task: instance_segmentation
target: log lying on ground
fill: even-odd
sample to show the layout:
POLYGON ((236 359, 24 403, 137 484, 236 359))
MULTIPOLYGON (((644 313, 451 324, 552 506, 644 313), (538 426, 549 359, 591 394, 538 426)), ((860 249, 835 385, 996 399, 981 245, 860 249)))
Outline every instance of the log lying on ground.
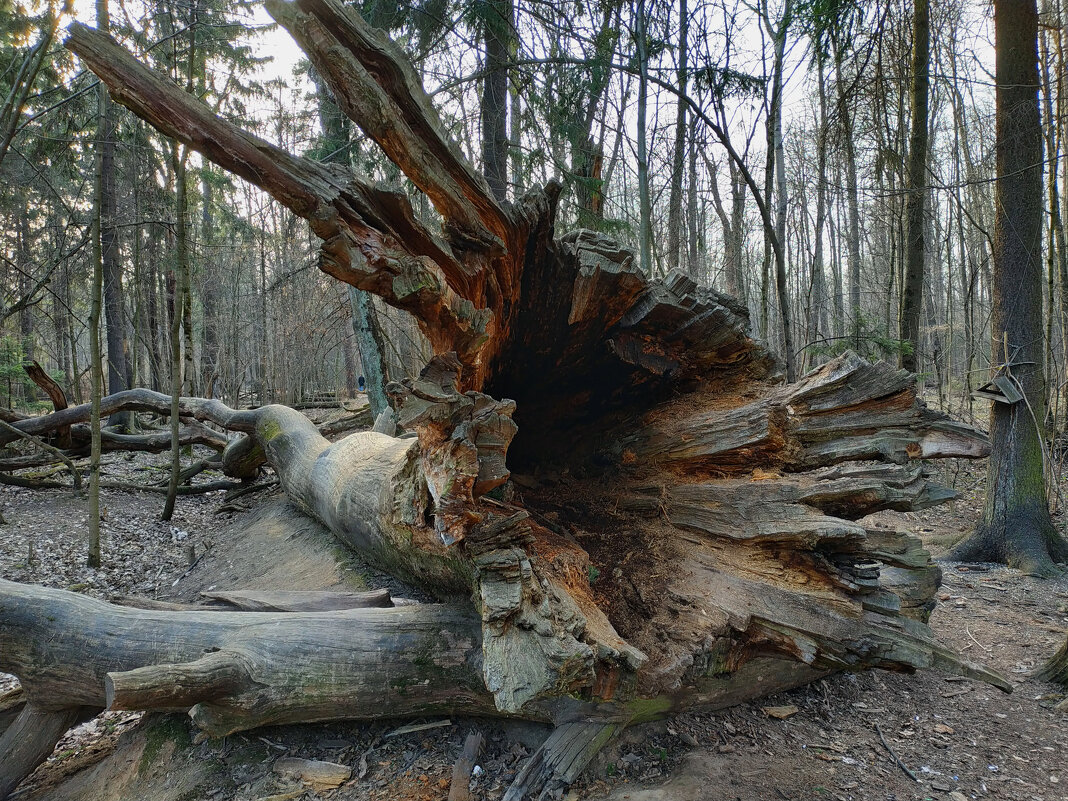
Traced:
MULTIPOLYGON (((933 599, 939 573, 913 537, 855 523, 862 514, 884 508, 913 510, 950 497, 907 463, 924 458, 985 456, 986 438, 923 406, 909 374, 846 353, 790 387, 779 383, 774 358, 750 336, 744 306, 677 273, 652 281, 636 269, 632 255, 603 235, 582 231, 555 238, 554 221, 559 184, 531 192, 510 206, 498 201, 445 134, 411 67, 396 48, 338 0, 270 0, 269 10, 305 48, 342 108, 432 202, 444 221, 439 232, 418 220, 402 187, 387 190, 343 169, 293 156, 214 115, 204 104, 145 68, 109 38, 78 24, 67 43, 108 87, 113 97, 161 130, 259 186, 303 218, 322 239, 321 269, 415 315, 437 354, 418 379, 389 387, 400 422, 418 436, 404 439, 372 430, 330 444, 299 412, 275 406, 237 413, 213 401, 183 400, 183 415, 247 434, 225 449, 223 463, 270 462, 287 496, 371 562, 467 612, 463 629, 473 638, 453 682, 455 710, 548 720, 560 726, 517 780, 512 797, 571 780, 617 727, 696 705, 725 706, 842 669, 943 667, 1008 687, 1006 680, 939 647, 922 620, 933 599), (513 501, 492 497, 512 466, 545 479, 513 501)), ((204 725, 218 729, 261 724, 258 710, 222 699, 242 695, 241 676, 227 669, 209 702, 185 696, 167 702, 229 709, 226 725, 194 712, 204 725)), ((187 644, 180 657, 143 653, 146 660, 197 664, 200 688, 213 686, 222 633, 187 644)), ((129 612, 185 641, 204 636, 177 612, 129 612)), ((275 701, 310 715, 316 691, 310 682, 295 688, 292 676, 268 676, 299 697, 275 701)), ((404 714, 412 709, 386 690, 375 713, 404 714)), ((107 406, 153 405, 142 393, 108 399, 107 406)), ((45 422, 18 421, 41 431, 72 420, 67 409, 45 422)), ((337 705, 336 714, 363 714, 365 698, 337 705)), ((386 655, 409 648, 398 626, 396 644, 379 641, 386 655)), ((127 665, 139 677, 153 678, 153 664, 127 665)), ((405 611, 373 611, 380 622, 405 611)))
MULTIPOLYGON (((203 445, 224 454, 220 467, 226 475, 236 478, 254 478, 267 459, 254 442, 242 434, 232 438, 201 423, 208 421, 237 432, 246 431, 250 424, 227 408, 201 398, 183 398, 180 402, 180 416, 185 421, 178 432, 180 446, 203 445)), ((89 454, 89 427, 85 423, 90 417, 90 404, 65 408, 62 415, 49 415, 34 418, 16 417, 14 428, 33 437, 35 431, 48 435, 66 432, 72 443, 61 453, 68 458, 80 458, 89 454)), ((125 434, 103 429, 101 433, 102 453, 139 451, 157 453, 168 450, 172 447, 170 431, 145 432, 138 434, 125 434)), ((169 396, 146 389, 134 389, 106 397, 102 409, 108 414, 129 411, 151 412, 169 416, 169 396)), ((372 422, 366 406, 353 414, 325 423, 317 428, 324 437, 331 437, 360 428, 369 428, 372 422)), ((0 473, 58 464, 62 458, 53 452, 0 458, 0 473)), ((20 435, 10 431, 0 431, 0 447, 9 444, 20 435)))

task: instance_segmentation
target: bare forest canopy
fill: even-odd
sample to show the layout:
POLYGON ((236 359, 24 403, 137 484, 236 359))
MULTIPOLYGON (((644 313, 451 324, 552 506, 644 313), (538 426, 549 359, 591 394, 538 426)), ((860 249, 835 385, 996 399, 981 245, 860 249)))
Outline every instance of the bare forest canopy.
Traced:
MULTIPOLYGON (((646 125, 651 273, 680 268, 696 281, 737 297, 749 308, 756 335, 784 351, 773 255, 759 207, 739 168, 749 171, 785 253, 785 296, 799 372, 849 348, 871 357, 897 359, 902 348, 899 319, 907 249, 905 229, 912 13, 901 4, 846 4, 824 19, 806 5, 769 6, 767 23, 783 34, 782 146, 777 152, 770 121, 777 50, 756 10, 689 1, 684 26, 678 2, 644 4, 649 76, 646 125), (741 161, 731 161, 710 122, 725 133, 741 161)), ((636 108, 640 85, 638 20, 629 4, 545 8, 487 2, 391 4, 366 2, 361 8, 371 22, 390 31, 430 89, 444 128, 481 172, 486 18, 506 8, 503 109, 507 197, 513 201, 556 176, 563 182, 557 222, 562 232, 578 225, 607 233, 636 253, 642 233, 636 108)), ((52 24, 45 11, 16 5, 2 32, 3 97, 23 101, 5 113, 2 196, 2 405, 30 404, 37 397, 17 365, 35 357, 76 400, 88 399, 89 228, 93 194, 94 77, 44 35, 52 24), (22 98, 11 83, 34 54, 33 43, 43 41, 42 63, 22 98)), ((353 337, 348 296, 314 269, 318 245, 299 218, 279 202, 190 155, 186 211, 189 267, 186 393, 213 394, 235 404, 275 400, 298 403, 320 393, 351 393, 363 371, 353 337)), ((987 408, 970 396, 992 359, 989 343, 994 153, 989 18, 970 3, 940 3, 932 10, 927 274, 915 368, 941 406, 970 421, 987 408)), ((295 153, 355 166, 367 179, 394 182, 412 197, 416 216, 433 221, 434 209, 354 127, 324 117, 309 80, 257 70, 267 42, 244 29, 248 6, 207 0, 192 4, 147 4, 131 30, 117 8, 112 34, 222 114, 295 153)), ((113 246, 121 271, 105 321, 117 389, 130 385, 169 389, 169 325, 175 252, 175 153, 156 131, 116 108, 113 246)), ((1048 220, 1048 309, 1063 310, 1064 248, 1062 243, 1064 143, 1062 3, 1044 5, 1040 47, 1048 220)), ((376 304, 389 378, 413 377, 431 352, 408 318, 376 304)), ((1064 315, 1058 310, 1045 326, 1051 388, 1064 386, 1064 315)), ((1051 389, 1051 420, 1065 417, 1064 399, 1051 389)))

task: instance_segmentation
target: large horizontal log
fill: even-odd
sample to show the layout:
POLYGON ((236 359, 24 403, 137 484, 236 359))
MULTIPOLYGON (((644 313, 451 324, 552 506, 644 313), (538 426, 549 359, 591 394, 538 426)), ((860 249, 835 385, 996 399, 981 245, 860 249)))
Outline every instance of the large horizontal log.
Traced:
POLYGON ((561 727, 541 748, 508 797, 521 799, 523 791, 546 783, 556 786, 572 782, 609 737, 628 723, 651 720, 695 706, 714 710, 801 684, 821 674, 791 661, 756 658, 731 675, 700 677, 684 692, 648 699, 591 704, 575 697, 541 698, 518 713, 501 711, 483 682, 480 666, 480 621, 470 610, 458 606, 416 605, 397 608, 293 613, 150 610, 117 606, 73 593, 0 581, 0 670, 17 674, 29 703, 19 697, 20 714, 0 735, 0 799, 45 759, 67 728, 98 709, 187 710, 196 726, 215 736, 262 726, 295 722, 452 714, 492 715, 552 722, 561 727))
POLYGON ((77 706, 152 709, 189 709, 196 724, 214 736, 242 729, 304 721, 374 718, 466 710, 474 714, 493 711, 492 697, 479 684, 480 635, 478 618, 459 606, 428 605, 306 613, 178 612, 134 609, 112 605, 72 593, 0 581, 0 670, 19 676, 31 705, 46 711, 77 706))

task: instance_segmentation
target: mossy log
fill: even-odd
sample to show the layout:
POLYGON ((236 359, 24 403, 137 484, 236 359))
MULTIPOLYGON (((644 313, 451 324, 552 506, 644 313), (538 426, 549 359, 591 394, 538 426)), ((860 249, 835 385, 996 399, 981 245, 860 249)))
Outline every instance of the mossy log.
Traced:
MULTIPOLYGON (((445 221, 439 232, 417 218, 403 189, 382 187, 342 169, 294 156, 220 119, 194 97, 144 67, 106 36, 76 23, 67 42, 121 104, 226 168, 263 188, 309 223, 322 240, 321 269, 415 315, 437 353, 418 378, 388 387, 399 424, 415 437, 361 431, 332 444, 301 413, 279 406, 236 412, 216 401, 182 399, 182 416, 239 433, 222 454, 228 470, 269 463, 289 498, 373 564, 430 592, 444 605, 322 613, 125 610, 4 586, 19 601, 16 634, 0 633, 1 653, 32 697, 59 704, 190 707, 196 721, 213 733, 284 721, 426 713, 420 698, 396 691, 359 645, 371 641, 396 674, 423 681, 438 710, 548 720, 559 727, 516 780, 510 799, 570 781, 619 727, 694 706, 727 706, 840 670, 943 668, 1010 688, 1006 680, 945 650, 924 624, 940 575, 917 540, 905 533, 866 526, 859 518, 880 509, 918 510, 953 496, 928 482, 922 459, 985 456, 986 437, 923 406, 910 374, 845 353, 791 386, 781 383, 774 357, 748 334, 747 311, 736 302, 677 273, 656 281, 640 274, 627 251, 602 235, 584 231, 555 236, 556 185, 533 191, 512 205, 498 201, 446 136, 413 71, 395 46, 336 0, 270 0, 269 10, 304 47, 345 111, 431 200, 445 221), (108 641, 113 661, 79 658, 80 682, 62 687, 49 660, 63 655, 26 641, 54 603, 66 610, 49 631, 75 639, 89 609, 129 632, 130 645, 108 641), (323 640, 351 663, 346 688, 329 683, 313 658, 323 640), (412 636, 424 643, 423 661, 450 666, 434 676, 413 676, 412 636), (261 665, 263 653, 300 657, 261 665)), ((105 408, 157 408, 161 397, 138 390, 105 399, 105 408)), ((70 409, 13 425, 38 434, 75 421, 70 409)), ((1 594, 0 632, 13 618, 1 594)))

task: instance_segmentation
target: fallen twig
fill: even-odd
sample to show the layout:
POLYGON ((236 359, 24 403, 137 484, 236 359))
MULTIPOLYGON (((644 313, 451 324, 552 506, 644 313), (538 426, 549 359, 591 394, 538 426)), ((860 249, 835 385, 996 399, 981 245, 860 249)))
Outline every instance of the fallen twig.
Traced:
POLYGON ((63 483, 52 481, 31 479, 0 472, 0 484, 33 489, 73 489, 70 485, 63 483))
POLYGON ((918 778, 913 771, 912 772, 891 747, 885 737, 878 723, 875 723, 875 728, 882 743, 892 757, 895 764, 915 782, 919 782, 918 778))
POLYGON ((993 651, 992 647, 985 646, 977 640, 966 626, 966 632, 973 642, 981 648, 988 652, 993 651))
POLYGON ((254 483, 246 485, 230 490, 223 500, 228 503, 246 495, 275 487, 279 484, 276 478, 262 483, 254 483))
POLYGON ((397 736, 451 725, 451 719, 446 719, 427 723, 405 725, 385 734, 382 739, 388 739, 397 736))

